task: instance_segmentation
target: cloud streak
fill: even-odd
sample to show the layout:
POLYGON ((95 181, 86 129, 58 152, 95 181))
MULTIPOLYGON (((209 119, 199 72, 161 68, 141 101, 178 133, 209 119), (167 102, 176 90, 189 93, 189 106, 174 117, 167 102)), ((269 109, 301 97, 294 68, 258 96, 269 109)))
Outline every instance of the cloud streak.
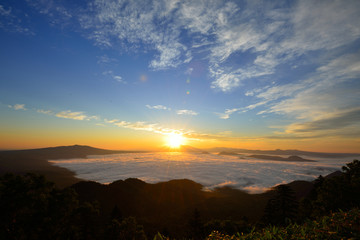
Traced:
POLYGON ((126 84, 126 80, 125 82, 122 77, 118 75, 114 74, 115 73, 111 70, 107 70, 109 71, 104 71, 102 74, 105 76, 109 76, 114 80, 120 83, 122 83, 126 84))
POLYGON ((56 117, 69 119, 78 120, 85 120, 89 118, 82 112, 72 112, 69 110, 67 111, 63 111, 55 114, 56 117))
POLYGON ((13 105, 8 105, 8 107, 13 109, 16 110, 27 110, 25 106, 25 104, 17 104, 13 105))
POLYGON ((341 112, 337 112, 326 118, 307 122, 291 124, 292 125, 288 126, 287 132, 293 133, 297 133, 321 131, 327 131, 337 129, 341 129, 345 127, 352 126, 356 126, 360 127, 359 118, 360 120, 360 107, 355 109, 349 110, 341 112))
POLYGON ((198 115, 198 113, 192 110, 182 109, 183 110, 178 110, 175 112, 179 115, 187 115, 194 116, 198 115))
POLYGON ((167 106, 159 105, 150 106, 152 105, 147 105, 145 106, 149 109, 162 110, 171 110, 171 108, 165 107, 167 106))
MULTIPOLYGON (((149 67, 154 70, 162 70, 177 67, 194 59, 201 53, 203 59, 207 59, 209 66, 209 74, 212 79, 211 88, 225 92, 229 92, 237 88, 246 81, 275 74, 278 66, 284 64, 292 65, 294 61, 309 53, 316 51, 328 51, 354 42, 360 35, 360 27, 355 23, 360 22, 358 11, 360 7, 359 1, 330 1, 320 0, 315 2, 309 0, 292 2, 290 5, 280 2, 255 1, 257 2, 223 1, 214 0, 206 1, 150 0, 142 1, 136 0, 110 1, 94 0, 89 2, 86 6, 82 6, 82 11, 67 9, 60 4, 30 3, 56 22, 63 22, 76 21, 85 34, 98 45, 108 48, 113 47, 120 47, 123 51, 132 52, 155 52, 149 63, 149 67), (233 64, 229 66, 232 57, 237 54, 246 54, 251 56, 248 60, 237 65, 233 64)), ((3 16, 11 11, 1 7, 3 16)), ((108 61, 108 57, 101 60, 108 61)))
POLYGON ((0 4, 0 29, 2 29, 9 32, 13 32, 28 35, 35 35, 35 33, 29 29, 30 28, 24 26, 21 19, 16 12, 17 11, 14 12, 12 8, 0 4))

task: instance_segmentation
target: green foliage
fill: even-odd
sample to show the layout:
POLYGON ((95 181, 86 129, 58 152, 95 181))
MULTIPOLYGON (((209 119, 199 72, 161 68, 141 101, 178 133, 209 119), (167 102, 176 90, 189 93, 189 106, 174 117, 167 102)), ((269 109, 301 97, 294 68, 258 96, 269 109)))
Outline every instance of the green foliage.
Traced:
POLYGON ((263 229, 246 234, 237 234, 231 236, 215 231, 208 236, 207 240, 248 240, 259 239, 263 240, 278 239, 344 239, 360 239, 360 212, 359 208, 355 208, 347 212, 337 212, 327 216, 311 221, 310 220, 301 225, 295 223, 283 227, 269 226, 263 229))

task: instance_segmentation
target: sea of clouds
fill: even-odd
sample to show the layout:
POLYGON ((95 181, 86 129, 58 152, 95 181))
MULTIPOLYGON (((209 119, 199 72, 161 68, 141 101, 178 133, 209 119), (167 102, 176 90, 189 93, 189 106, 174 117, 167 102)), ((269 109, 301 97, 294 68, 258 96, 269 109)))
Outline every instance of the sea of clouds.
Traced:
POLYGON ((311 181, 320 175, 324 176, 338 170, 347 163, 351 162, 355 158, 330 159, 332 158, 310 158, 318 161, 316 162, 287 162, 263 160, 251 158, 247 158, 241 159, 236 156, 228 156, 213 154, 189 153, 174 153, 170 152, 162 153, 130 153, 95 156, 90 156, 86 159, 52 160, 51 162, 56 165, 67 168, 75 172, 77 177, 102 183, 110 183, 117 180, 123 180, 129 178, 138 178, 149 183, 154 183, 176 179, 189 179, 202 184, 205 188, 210 189, 222 186, 230 186, 239 189, 245 190, 251 193, 259 193, 265 191, 278 184, 287 183, 296 180, 306 180, 311 181))

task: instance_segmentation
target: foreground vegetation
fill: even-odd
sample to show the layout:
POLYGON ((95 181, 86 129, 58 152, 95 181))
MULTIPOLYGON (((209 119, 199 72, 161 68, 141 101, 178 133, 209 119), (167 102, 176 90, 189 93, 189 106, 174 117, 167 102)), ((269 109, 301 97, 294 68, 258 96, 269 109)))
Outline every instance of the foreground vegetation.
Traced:
MULTIPOLYGON (((312 191, 299 201, 289 185, 281 185, 276 187, 268 194, 270 197, 264 211, 263 217, 256 222, 249 222, 245 216, 237 220, 227 219, 218 219, 212 216, 205 218, 199 210, 195 208, 188 218, 181 218, 182 222, 175 222, 180 227, 177 233, 162 227, 163 221, 157 222, 144 212, 143 201, 135 202, 128 202, 127 194, 137 197, 132 199, 144 198, 149 208, 160 207, 170 210, 173 206, 170 198, 162 196, 163 202, 156 203, 149 195, 156 186, 155 192, 160 193, 158 187, 163 189, 166 185, 150 186, 136 179, 114 183, 110 192, 95 191, 106 187, 92 183, 84 183, 71 188, 59 189, 40 175, 32 174, 20 175, 6 174, 0 177, 0 239, 140 239, 230 239, 360 239, 360 163, 357 159, 343 167, 343 172, 336 176, 325 178, 321 176, 314 181, 312 191), (131 212, 124 214, 124 210, 110 204, 109 198, 119 197, 125 207, 134 207, 144 215, 137 213, 131 216, 131 212), (103 202, 88 201, 88 199, 99 199, 103 202), (130 191, 123 187, 131 186, 130 191), (100 203, 107 206, 101 207, 100 203)), ((189 192, 194 183, 188 183, 186 190, 188 194, 187 198, 194 199, 194 193, 198 193, 198 186, 189 192)), ((170 196, 176 196, 177 191, 170 191, 179 183, 175 182, 165 192, 171 192, 170 196)), ((184 206, 176 213, 183 214, 183 210, 193 205, 184 206)), ((168 221, 175 221, 172 215, 168 214, 168 221)), ((235 200, 246 197, 246 195, 240 195, 235 200)), ((183 200, 185 195, 181 191, 183 200)), ((155 211, 151 214, 159 214, 155 211)))
POLYGON ((233 240, 278 239, 334 239, 334 240, 341 239, 360 239, 360 209, 356 208, 346 212, 341 211, 319 218, 316 220, 307 220, 302 224, 292 223, 286 226, 269 226, 259 230, 255 231, 255 227, 251 232, 246 234, 240 233, 231 236, 215 231, 206 239, 211 240, 233 240))

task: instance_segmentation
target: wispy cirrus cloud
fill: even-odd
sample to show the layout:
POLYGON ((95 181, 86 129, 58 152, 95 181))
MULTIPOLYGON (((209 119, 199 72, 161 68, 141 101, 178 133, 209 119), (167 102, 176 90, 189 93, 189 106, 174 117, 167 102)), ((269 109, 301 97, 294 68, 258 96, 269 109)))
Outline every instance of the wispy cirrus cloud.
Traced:
POLYGON ((353 126, 360 127, 359 118, 360 120, 360 108, 356 108, 349 110, 336 112, 331 114, 331 116, 317 120, 310 121, 292 124, 287 127, 286 131, 290 133, 304 133, 309 132, 311 133, 317 131, 327 131, 337 129, 342 129, 346 127, 353 126))
POLYGON ((112 124, 120 121, 117 119, 115 119, 109 120, 105 118, 104 121, 105 123, 109 123, 112 124))
POLYGON ((1 4, 0 5, 0 29, 2 29, 6 31, 11 32, 19 33, 29 35, 34 35, 36 34, 32 31, 27 27, 26 27, 21 18, 17 14, 15 10, 15 13, 11 7, 7 7, 1 4))
POLYGON ((102 74, 105 76, 108 76, 112 78, 114 80, 118 82, 126 84, 126 80, 125 82, 122 77, 120 75, 114 74, 115 73, 111 70, 106 70, 108 71, 104 71, 102 74))
POLYGON ((53 115, 54 114, 51 110, 47 110, 39 109, 35 111, 37 111, 39 113, 50 115, 53 115))
POLYGON ((119 44, 127 51, 150 49, 157 52, 153 60, 149 63, 149 67, 155 69, 164 69, 177 66, 190 57, 186 46, 179 42, 180 29, 174 26, 173 10, 177 7, 177 1, 147 1, 146 3, 139 1, 108 1, 104 2, 100 1, 93 1, 95 2, 88 4, 92 6, 92 11, 84 11, 79 20, 82 27, 90 32, 89 37, 94 40, 96 44, 108 47, 119 44))
POLYGON ((230 109, 226 109, 224 113, 214 113, 220 117, 218 118, 225 119, 229 119, 231 114, 238 112, 239 113, 244 113, 248 111, 256 108, 257 107, 267 104, 267 101, 262 101, 252 104, 249 105, 245 107, 235 108, 230 109))
POLYGON ((219 116, 220 119, 229 119, 231 114, 232 114, 236 112, 242 111, 245 109, 241 108, 235 108, 231 109, 226 109, 224 113, 214 113, 219 116))
POLYGON ((310 78, 295 84, 284 85, 279 89, 274 92, 271 88, 264 92, 259 94, 258 97, 267 100, 277 99, 286 98, 274 103, 269 110, 271 112, 297 115, 298 118, 313 120, 324 118, 329 114, 335 112, 353 108, 357 106, 360 98, 356 92, 358 92, 358 78, 360 75, 360 57, 358 52, 353 54, 346 54, 342 56, 334 58, 324 65, 318 68, 316 72, 310 78))
POLYGON ((154 106, 149 105, 145 105, 148 109, 163 110, 170 110, 172 109, 163 105, 152 105, 154 106))
POLYGON ((180 134, 188 139, 197 141, 208 140, 225 140, 223 141, 231 140, 248 139, 246 138, 238 138, 230 136, 232 134, 230 131, 222 132, 217 134, 209 133, 202 133, 187 129, 188 130, 182 129, 175 129, 162 126, 156 123, 149 123, 144 121, 130 122, 117 119, 111 120, 105 120, 106 123, 110 123, 116 126, 129 129, 140 131, 146 131, 164 135, 175 133, 180 134))
POLYGON ((56 117, 69 119, 78 120, 88 120, 96 118, 95 116, 88 116, 83 112, 73 112, 69 110, 65 111, 59 112, 55 114, 56 117))
POLYGON ((156 123, 149 123, 144 121, 140 121, 132 122, 116 119, 108 120, 105 119, 105 123, 109 123, 119 127, 126 128, 139 131, 146 131, 166 135, 164 134, 177 133, 184 133, 185 131, 181 129, 175 129, 164 127, 156 123))
POLYGON ((98 59, 97 63, 99 64, 103 64, 116 63, 117 61, 117 59, 109 57, 109 56, 105 54, 106 55, 99 56, 98 59))
POLYGON ((13 109, 16 110, 27 110, 25 106, 25 104, 17 104, 13 105, 8 105, 8 107, 13 109))
POLYGON ((304 137, 308 138, 312 137, 333 136, 355 137, 354 133, 360 126, 357 120, 359 116, 358 102, 360 102, 360 97, 357 93, 359 88, 358 79, 360 75, 360 57, 358 53, 347 54, 331 59, 322 66, 318 67, 317 71, 308 78, 301 81, 295 84, 287 84, 280 86, 275 86, 267 89, 263 92, 258 93, 256 97, 262 99, 268 107, 259 113, 272 113, 281 114, 294 119, 292 123, 283 127, 285 132, 279 132, 280 136, 285 137, 284 134, 294 135, 294 137, 304 137))
POLYGON ((282 8, 275 8, 274 5, 260 1, 252 4, 243 12, 239 13, 240 18, 234 18, 233 22, 238 21, 238 25, 229 25, 228 29, 218 29, 217 47, 213 49, 212 56, 216 61, 224 62, 233 54, 241 52, 249 52, 255 56, 255 60, 246 64, 239 68, 232 69, 228 69, 210 66, 210 71, 219 74, 211 74, 215 79, 212 84, 212 88, 218 88, 224 91, 228 91, 240 86, 244 80, 270 75, 276 72, 276 67, 281 64, 290 63, 307 53, 314 51, 327 51, 351 43, 360 37, 360 29, 358 25, 353 23, 360 21, 359 14, 356 13, 360 7, 359 2, 353 1, 344 2, 332 1, 299 1, 291 7, 282 6, 282 8), (263 24, 255 17, 250 21, 246 21, 246 14, 266 16, 267 18, 267 23, 263 24), (258 10, 263 14, 257 15, 258 10), (240 24, 245 18, 245 23, 240 24), (243 28, 238 30, 235 28, 243 28))
POLYGON ((189 115, 194 116, 198 115, 198 113, 192 110, 182 109, 183 110, 178 110, 175 112, 179 115, 189 115))
MULTIPOLYGON (((145 131, 154 133, 159 134, 166 135, 174 133, 181 134, 188 139, 197 141, 208 140, 236 140, 241 139, 232 137, 232 131, 226 131, 216 134, 213 133, 199 132, 187 129, 180 129, 170 128, 162 125, 158 123, 151 123, 144 121, 134 121, 136 122, 122 120, 118 119, 111 119, 103 118, 99 116, 92 116, 82 111, 74 111, 68 110, 59 112, 55 112, 51 110, 47 110, 39 109, 32 108, 32 110, 40 114, 44 114, 54 116, 60 118, 83 121, 86 120, 88 121, 93 120, 95 125, 105 127, 112 125, 123 128, 139 131, 145 131)), ((26 109, 24 104, 7 105, 14 110, 22 110, 26 109)), ((191 110, 179 110, 181 114, 196 115, 197 113, 191 110)), ((154 105, 157 106, 163 106, 161 105, 154 105)))
POLYGON ((147 52, 151 51, 155 53, 149 63, 149 67, 154 70, 160 70, 177 67, 183 63, 187 63, 201 55, 201 59, 209 61, 209 74, 212 79, 211 87, 226 92, 232 91, 248 80, 253 80, 275 74, 279 65, 285 64, 294 66, 294 62, 303 56, 318 50, 320 54, 353 42, 360 37, 360 27, 355 23, 360 22, 360 18, 358 12, 360 5, 357 0, 341 1, 295 1, 291 3, 260 1, 220 1, 216 0, 204 1, 153 0, 139 1, 92 0, 80 8, 69 9, 58 3, 30 2, 42 13, 47 15, 56 22, 76 21, 86 36, 91 39, 98 45, 109 48, 114 47, 120 48, 124 51, 147 52), (239 64, 233 61, 232 56, 244 54, 251 57, 242 58, 239 64))

